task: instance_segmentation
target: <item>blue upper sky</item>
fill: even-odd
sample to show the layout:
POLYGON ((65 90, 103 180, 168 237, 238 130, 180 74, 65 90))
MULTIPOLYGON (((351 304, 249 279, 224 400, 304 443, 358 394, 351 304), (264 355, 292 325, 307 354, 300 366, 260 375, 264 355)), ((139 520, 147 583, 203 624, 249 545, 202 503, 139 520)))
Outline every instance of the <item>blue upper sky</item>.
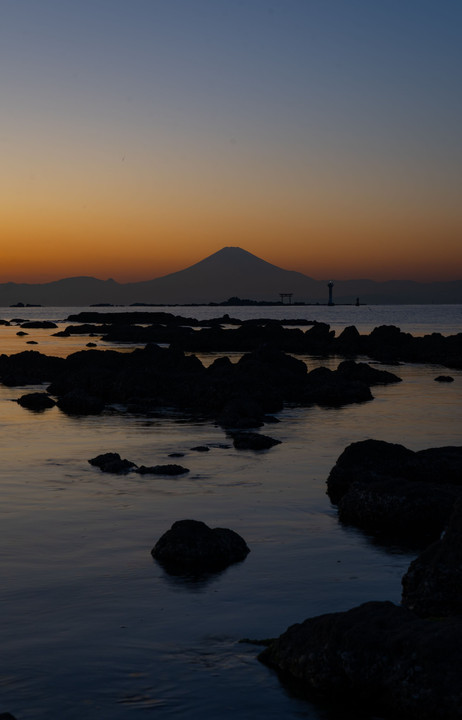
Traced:
MULTIPOLYGON (((437 274, 462 273, 462 257, 454 255, 462 224, 459 197, 462 178, 462 82, 462 2, 455 0, 78 0, 2 0, 0 31, 1 126, 0 145, 4 159, 0 182, 11 241, 11 268, 16 268, 13 250, 19 236, 29 238, 32 257, 34 230, 21 226, 20 215, 36 219, 36 239, 51 253, 68 216, 85 237, 94 227, 102 252, 93 251, 94 273, 100 273, 110 234, 121 261, 106 273, 116 275, 124 263, 123 244, 129 241, 128 230, 119 237, 107 218, 118 207, 118 227, 132 223, 136 252, 164 271, 178 269, 178 256, 190 262, 226 244, 239 244, 279 264, 284 264, 279 244, 269 231, 277 225, 279 237, 286 227, 286 266, 300 266, 311 275, 322 274, 333 264, 333 256, 323 255, 327 240, 342 252, 342 239, 360 256, 371 233, 383 244, 388 239, 397 264, 407 268, 402 244, 408 242, 415 259, 418 248, 425 250, 421 275, 438 266, 437 274), (439 242, 439 267, 430 251, 431 242, 439 242), (198 231, 187 237, 177 216, 198 231), (311 257, 301 256, 310 242, 311 257)), ((378 276, 380 266, 392 270, 393 256, 372 257, 357 270, 378 276)), ((130 274, 138 277, 143 268, 134 263, 130 274)), ((77 242, 77 235, 69 238, 69 248, 77 242)), ((68 260, 76 263, 77 251, 68 260)))

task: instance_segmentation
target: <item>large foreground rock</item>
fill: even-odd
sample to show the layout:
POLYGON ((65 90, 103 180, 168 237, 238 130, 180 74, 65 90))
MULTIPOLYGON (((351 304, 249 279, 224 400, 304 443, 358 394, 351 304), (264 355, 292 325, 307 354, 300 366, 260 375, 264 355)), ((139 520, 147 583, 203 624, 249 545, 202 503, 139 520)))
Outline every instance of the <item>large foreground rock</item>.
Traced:
POLYGON ((219 528, 210 529, 205 523, 194 520, 182 520, 174 523, 171 528, 158 541, 150 553, 167 571, 175 574, 188 573, 197 574, 221 570, 234 563, 244 560, 250 550, 241 536, 229 529, 219 528))
POLYGON ((297 680, 300 689, 314 698, 324 698, 396 720, 454 720, 462 718, 462 685, 460 678, 462 663, 462 619, 448 618, 444 620, 423 620, 410 611, 388 602, 370 602, 346 612, 329 614, 309 619, 291 627, 261 653, 260 660, 279 671, 283 682, 297 680))
POLYGON ((410 450, 401 445, 371 439, 351 444, 340 455, 327 480, 327 492, 332 502, 338 506, 339 518, 343 523, 355 525, 370 533, 387 540, 400 540, 421 547, 437 540, 447 524, 456 500, 462 496, 462 447, 450 447, 432 448, 416 452, 410 450))
POLYGON ((411 564, 402 581, 403 587, 402 601, 405 606, 424 617, 438 617, 452 615, 462 615, 462 501, 458 500, 455 506, 448 526, 441 539, 424 550, 411 564))

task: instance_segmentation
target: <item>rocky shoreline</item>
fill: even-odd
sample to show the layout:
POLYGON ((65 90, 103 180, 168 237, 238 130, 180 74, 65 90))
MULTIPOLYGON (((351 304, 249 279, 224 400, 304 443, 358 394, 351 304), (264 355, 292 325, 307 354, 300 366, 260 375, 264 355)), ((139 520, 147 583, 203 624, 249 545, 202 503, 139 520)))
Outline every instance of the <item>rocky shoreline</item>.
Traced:
MULTIPOLYGON (((109 407, 124 411, 146 414, 168 407, 208 417, 226 428, 257 428, 274 421, 273 414, 281 411, 286 402, 306 406, 314 404, 332 407, 372 400, 371 385, 401 382, 400 378, 392 373, 374 368, 367 364, 344 360, 335 371, 320 367, 310 371, 304 362, 273 347, 265 346, 245 354, 234 364, 226 356, 217 359, 206 368, 197 357, 172 348, 164 348, 151 344, 127 353, 115 351, 85 350, 61 358, 47 356, 33 350, 8 356, 0 355, 0 382, 11 387, 32 384, 47 384, 46 395, 54 399, 61 410, 69 414, 99 414, 109 407)), ((39 411, 52 404, 43 396, 33 393, 19 398, 19 403, 31 409, 35 402, 39 411)))
MULTIPOLYGON (((279 421, 275 416, 287 405, 337 407, 374 400, 370 387, 402 381, 395 374, 357 360, 367 357, 379 362, 426 362, 462 369, 462 334, 445 338, 437 333, 417 339, 393 326, 383 326, 362 337, 353 326, 337 336, 323 323, 309 323, 309 330, 284 327, 285 321, 239 321, 226 315, 214 321, 202 322, 163 313, 109 315, 90 313, 68 318, 85 324, 71 326, 57 335, 95 335, 105 340, 146 345, 127 352, 88 349, 60 358, 32 351, 0 356, 0 382, 7 386, 44 385, 44 390, 23 394, 16 401, 28 411, 45 412, 55 406, 68 415, 95 415, 105 412, 152 414, 164 408, 189 413, 216 423, 229 434, 236 449, 267 450, 280 442, 254 430, 279 421), (310 370, 295 354, 343 357, 334 371, 322 366, 310 370), (234 364, 225 354, 206 367, 192 352, 229 352, 243 353, 234 364)), ((416 453, 401 445, 371 439, 349 445, 339 457, 327 480, 327 491, 342 523, 354 525, 383 542, 395 542, 422 550, 403 578, 402 606, 387 602, 370 602, 348 611, 311 618, 290 628, 261 653, 260 660, 279 672, 283 683, 294 683, 311 698, 327 698, 363 711, 406 720, 462 718, 462 692, 459 681, 462 658, 462 541, 462 447, 429 448, 416 453)), ((194 520, 176 522, 152 550, 153 557, 169 572, 214 572, 245 558, 250 549, 232 530, 208 527, 194 520), (197 554, 184 553, 193 536, 197 554)), ((139 466, 115 453, 104 453, 88 461, 102 472, 177 475, 189 470, 177 464, 139 466)), ((434 379, 449 383, 449 375, 434 379)))
POLYGON ((412 563, 402 580, 403 589, 401 607, 389 602, 369 602, 348 611, 313 617, 290 627, 260 654, 260 660, 279 672, 282 683, 291 685, 295 682, 299 691, 312 699, 323 699, 382 717, 405 720, 451 720, 462 717, 462 688, 460 681, 462 652, 462 447, 433 448, 415 453, 402 446, 373 440, 351 444, 340 456, 327 481, 329 495, 350 522, 376 534, 397 539, 412 539, 428 545, 412 563))
POLYGON ((420 337, 415 337, 393 325, 384 325, 377 327, 369 334, 360 334, 354 325, 347 327, 337 336, 328 324, 304 319, 277 320, 261 318, 241 321, 226 314, 221 317, 201 321, 164 312, 144 313, 131 312, 114 313, 82 312, 68 317, 68 321, 80 323, 76 326, 71 325, 55 335, 92 334, 108 342, 147 343, 169 343, 176 349, 186 352, 250 352, 267 343, 285 352, 298 354, 337 355, 348 357, 364 356, 383 362, 416 362, 435 363, 446 367, 458 369, 462 368, 462 333, 450 336, 433 333, 420 337))

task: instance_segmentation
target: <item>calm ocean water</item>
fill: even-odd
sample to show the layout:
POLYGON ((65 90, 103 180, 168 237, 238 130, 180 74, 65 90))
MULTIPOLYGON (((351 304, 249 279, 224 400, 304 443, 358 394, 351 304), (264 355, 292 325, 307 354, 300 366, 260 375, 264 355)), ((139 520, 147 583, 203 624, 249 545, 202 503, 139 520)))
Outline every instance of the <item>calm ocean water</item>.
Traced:
MULTIPOLYGON (((342 610, 372 599, 400 600, 401 578, 413 556, 396 548, 383 548, 357 530, 341 527, 325 492, 325 478, 347 444, 370 437, 401 443, 413 449, 460 443, 462 424, 462 371, 449 371, 456 382, 442 385, 433 380, 443 369, 428 365, 406 365, 390 368, 404 379, 401 384, 373 389, 374 401, 339 409, 287 408, 279 415, 281 423, 262 429, 283 443, 262 454, 235 450, 224 432, 212 424, 164 414, 149 419, 108 413, 98 417, 70 418, 55 408, 37 415, 22 408, 13 401, 30 388, 0 388, 0 519, 1 611, 0 712, 11 711, 19 720, 60 718, 98 720, 130 720, 134 717, 175 718, 327 718, 327 711, 291 696, 279 683, 276 675, 258 663, 256 646, 239 643, 240 638, 266 638, 280 634, 290 624, 321 613, 342 610), (252 549, 246 561, 199 584, 167 576, 152 559, 149 550, 174 521, 186 516, 238 531, 252 549), (139 464, 166 463, 170 452, 185 452, 181 463, 190 468, 190 475, 179 478, 104 475, 86 461, 105 451, 115 451, 139 464), (209 453, 196 453, 190 449, 204 443, 210 447, 209 453)), ((228 313, 236 317, 298 317, 329 322, 336 331, 354 323, 363 333, 380 324, 394 324, 416 335, 431 332, 450 334, 462 331, 462 306, 451 306, 219 308, 170 308, 173 313, 202 318, 228 313)), ((64 355, 82 347, 87 338, 53 338, 51 330, 30 331, 24 338, 16 336, 17 327, 0 327, 0 352, 10 353, 33 348, 25 343, 32 339, 43 353, 64 355)), ((61 320, 80 309, 52 308, 0 308, 0 318, 33 318, 61 320)), ((319 359, 306 357, 310 369, 321 363, 319 359)), ((336 367, 335 359, 322 362, 336 367)))

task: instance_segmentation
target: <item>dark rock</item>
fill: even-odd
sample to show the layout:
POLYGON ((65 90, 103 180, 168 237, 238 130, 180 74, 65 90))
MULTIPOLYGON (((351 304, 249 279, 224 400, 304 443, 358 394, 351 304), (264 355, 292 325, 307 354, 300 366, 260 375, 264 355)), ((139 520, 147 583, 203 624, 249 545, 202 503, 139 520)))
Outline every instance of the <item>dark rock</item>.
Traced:
POLYGON ((176 573, 202 573, 217 571, 223 569, 231 564, 244 560, 250 550, 241 536, 229 529, 217 528, 211 529, 205 523, 194 520, 182 520, 174 523, 171 528, 158 541, 151 552, 153 556, 168 572, 176 573))
POLYGON ((401 357, 413 339, 410 334, 401 332, 400 328, 392 325, 382 325, 374 329, 365 340, 365 348, 368 355, 386 362, 390 359, 397 359, 401 357))
POLYGON ((185 453, 178 452, 175 452, 171 453, 167 456, 170 457, 175 458, 184 457, 185 453))
POLYGON ((143 465, 136 469, 136 472, 143 475, 146 474, 165 475, 174 476, 184 474, 189 472, 189 469, 179 465, 175 464, 168 464, 164 465, 149 466, 149 467, 143 465))
POLYGON ((241 382, 245 381, 259 385, 263 382, 266 386, 283 390, 285 395, 295 388, 299 388, 305 381, 307 374, 307 365, 302 361, 285 353, 270 345, 262 345, 252 352, 242 356, 236 365, 237 374, 241 382))
POLYGON ((234 366, 229 357, 225 356, 215 359, 209 366, 207 370, 208 374, 213 376, 215 378, 228 378, 232 374, 234 370, 234 366))
POLYGON ((352 483, 348 491, 338 502, 339 521, 349 525, 353 525, 386 542, 400 541, 410 547, 421 548, 438 538, 452 511, 454 503, 461 493, 455 488, 391 477, 377 477, 365 482, 358 481, 352 483))
POLYGON ((444 446, 437 448, 429 448, 414 453, 409 457, 403 470, 403 476, 413 480, 441 485, 451 485, 462 486, 462 446, 444 446))
POLYGON ((32 340, 30 340, 26 342, 26 344, 33 345, 37 345, 38 343, 39 342, 32 340))
POLYGON ((72 322, 87 323, 101 323, 127 325, 132 324, 142 324, 161 323, 165 324, 198 326, 197 320, 181 316, 177 316, 167 312, 161 311, 125 311, 112 313, 108 312, 84 311, 79 313, 69 315, 67 320, 72 322))
POLYGON ((322 615, 292 626, 259 655, 260 660, 279 671, 283 683, 297 681, 297 687, 313 699, 322 698, 338 703, 344 713, 346 705, 358 712, 363 711, 398 720, 454 720, 462 718, 462 686, 460 682, 460 669, 462 662, 462 619, 450 618, 443 620, 423 620, 410 611, 387 602, 370 602, 345 612, 322 615))
POLYGON ((316 322, 309 330, 305 331, 304 336, 307 351, 314 354, 324 354, 328 353, 335 337, 335 332, 331 330, 328 324, 320 322, 316 322))
POLYGON ((86 347, 92 348, 97 347, 97 344, 93 342, 88 342, 86 345, 86 347))
POLYGON ((454 378, 452 376, 440 375, 433 379, 437 382, 445 383, 449 383, 454 382, 454 378))
POLYGON ((263 409, 259 403, 251 397, 245 396, 241 396, 230 399, 225 405, 217 416, 217 422, 221 427, 230 428, 237 428, 244 429, 261 427, 264 423, 263 419, 264 415, 263 409))
POLYGON ((321 406, 330 407, 339 407, 346 404, 366 402, 373 399, 369 386, 363 382, 349 379, 340 372, 331 370, 324 367, 320 367, 311 371, 307 376, 306 384, 300 394, 300 399, 303 404, 310 404, 315 403, 321 406))
POLYGON ((435 448, 414 452, 401 445, 374 440, 367 440, 349 445, 338 459, 327 480, 327 492, 332 502, 338 506, 340 521, 359 527, 385 540, 398 540, 417 546, 427 545, 437 539, 447 523, 456 500, 462 496, 462 447, 449 447, 435 448))
POLYGON ((52 356, 48 356, 34 350, 28 350, 10 356, 0 355, 0 379, 3 384, 9 386, 36 384, 49 381, 63 370, 66 363, 65 359, 52 356))
POLYGON ((54 329, 58 327, 57 324, 51 321, 41 321, 35 320, 33 321, 27 321, 22 323, 21 327, 24 329, 34 329, 38 328, 49 329, 54 329))
POLYGON ((363 479, 380 476, 400 476, 404 465, 413 456, 413 452, 401 445, 373 439, 352 443, 341 453, 329 475, 327 482, 327 491, 332 503, 337 504, 341 498, 348 490, 352 482, 363 479))
POLYGON ((422 617, 438 617, 452 615, 462 615, 462 500, 459 500, 455 505, 446 530, 441 538, 422 552, 411 564, 402 580, 403 587, 402 604, 422 617))
POLYGON ((268 449, 282 442, 268 436, 257 433, 244 432, 242 433, 233 434, 233 444, 235 448, 240 450, 244 449, 259 450, 263 450, 268 449))
POLYGON ((106 326, 98 326, 91 324, 83 324, 81 325, 69 325, 65 328, 57 333, 53 333, 53 337, 69 337, 72 335, 84 335, 95 336, 95 333, 99 335, 103 334, 106 330, 106 326))
POLYGON ((357 363, 351 360, 345 360, 339 364, 337 371, 347 379, 362 382, 370 386, 400 382, 403 380, 393 373, 386 371, 377 369, 372 367, 366 363, 357 363))
POLYGON ((50 408, 56 405, 55 401, 46 393, 42 392, 35 393, 26 394, 20 397, 17 401, 21 406, 31 410, 41 411, 45 409, 50 408))
POLYGON ((105 404, 100 397, 91 395, 80 389, 75 389, 59 397, 57 404, 60 409, 67 414, 76 415, 80 415, 99 414, 104 410, 105 404))
POLYGON ((191 451, 200 452, 209 452, 210 450, 211 449, 207 446, 203 445, 199 445, 191 448, 190 447, 191 451))
POLYGON ((102 472, 118 474, 124 474, 137 467, 134 463, 126 459, 122 459, 118 453, 112 453, 110 452, 99 455, 87 462, 94 466, 99 467, 102 472))
POLYGON ((347 326, 335 341, 335 352, 347 355, 357 355, 362 353, 363 349, 363 344, 361 335, 355 326, 347 326))
POLYGON ((18 336, 27 336, 28 334, 28 333, 23 331, 19 331, 15 334, 18 336))

